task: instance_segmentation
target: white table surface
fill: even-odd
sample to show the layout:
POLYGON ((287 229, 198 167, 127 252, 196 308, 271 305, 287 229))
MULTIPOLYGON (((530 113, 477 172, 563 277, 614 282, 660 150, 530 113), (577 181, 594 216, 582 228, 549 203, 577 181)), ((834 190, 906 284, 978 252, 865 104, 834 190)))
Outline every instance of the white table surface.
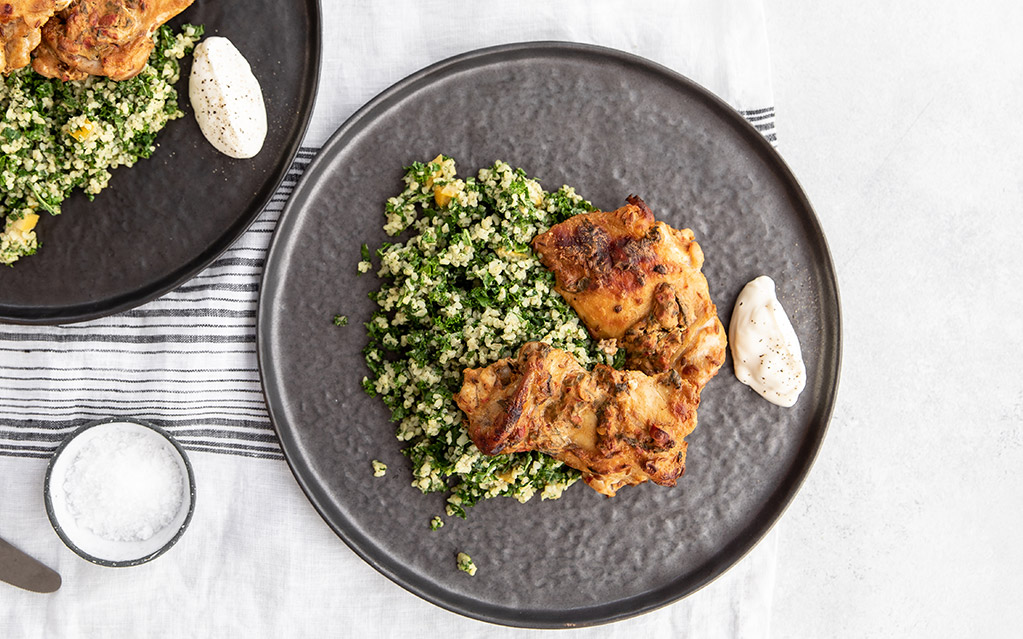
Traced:
POLYGON ((1017 114, 1023 101, 1023 6, 1016 2, 907 2, 809 3, 792 0, 766 0, 781 151, 809 194, 824 225, 839 275, 844 314, 844 359, 838 403, 827 439, 813 471, 779 525, 772 637, 1019 637, 1023 623, 1021 602, 1023 470, 1023 320, 1019 281, 1023 275, 1023 123, 1017 114))
MULTIPOLYGON (((1013 637, 1023 628, 1019 574, 1023 573, 1023 514, 1023 383, 1019 372, 1023 351, 1023 308, 1018 291, 1023 270, 1018 255, 1023 243, 1023 125, 1017 114, 1023 101, 1023 4, 1007 1, 810 3, 794 0, 765 0, 781 151, 814 203, 827 235, 839 275, 844 314, 844 360, 837 408, 821 454, 804 486, 772 534, 778 550, 771 637, 1013 637)), ((315 518, 304 501, 290 498, 294 519, 315 518)), ((17 477, 7 489, 34 490, 37 480, 17 477)))

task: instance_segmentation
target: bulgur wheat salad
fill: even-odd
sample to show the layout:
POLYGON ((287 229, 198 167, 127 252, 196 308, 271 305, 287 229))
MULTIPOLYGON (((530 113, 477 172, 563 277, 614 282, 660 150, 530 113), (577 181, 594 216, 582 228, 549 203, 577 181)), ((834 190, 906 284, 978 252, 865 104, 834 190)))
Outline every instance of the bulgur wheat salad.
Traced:
POLYGON ((133 165, 138 158, 148 158, 155 149, 154 138, 167 122, 182 116, 174 86, 179 77, 179 60, 188 55, 202 34, 202 26, 185 25, 179 34, 164 25, 154 34, 156 45, 145 68, 134 78, 120 82, 93 76, 81 81, 66 82, 45 78, 27 67, 0 78, 0 111, 3 115, 0 135, 0 219, 4 220, 0 241, 0 264, 12 264, 21 257, 34 254, 40 245, 34 229, 41 213, 60 214, 62 202, 78 187, 91 199, 107 186, 113 168, 133 165))
MULTIPOLYGON (((568 185, 548 194, 522 171, 500 162, 479 171, 477 177, 458 178, 454 159, 440 155, 429 163, 416 162, 406 170, 404 191, 386 202, 386 233, 393 236, 408 232, 405 242, 385 244, 374 252, 383 284, 371 296, 379 308, 366 325, 370 342, 363 352, 371 374, 362 381, 366 392, 385 401, 397 426, 397 435, 412 463, 413 485, 425 493, 449 491, 446 514, 465 517, 466 509, 483 499, 505 495, 524 502, 539 492, 542 499, 556 498, 580 477, 579 472, 550 457, 536 452, 486 457, 473 445, 462 424, 463 414, 452 398, 461 387, 464 368, 481 366, 514 354, 526 341, 542 341, 572 353, 587 369, 597 362, 612 364, 555 289, 553 274, 542 266, 529 245, 534 236, 574 215, 595 210, 568 185)), ((364 244, 358 270, 364 273, 374 268, 372 251, 364 244)))

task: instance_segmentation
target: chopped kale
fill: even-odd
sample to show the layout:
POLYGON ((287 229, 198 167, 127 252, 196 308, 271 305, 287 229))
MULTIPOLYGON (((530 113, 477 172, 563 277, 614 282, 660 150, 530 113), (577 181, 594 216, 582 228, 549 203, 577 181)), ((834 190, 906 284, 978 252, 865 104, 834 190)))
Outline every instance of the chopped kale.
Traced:
MULTIPOLYGON (((554 290, 554 277, 536 258, 529 244, 534 236, 575 214, 595 210, 568 186, 549 194, 523 172, 499 161, 470 178, 458 178, 452 158, 440 156, 431 162, 415 162, 406 168, 404 191, 386 202, 384 231, 405 241, 385 243, 374 252, 381 264, 382 286, 370 296, 379 307, 366 325, 369 342, 363 351, 370 374, 362 383, 367 393, 380 398, 388 407, 413 470, 413 484, 424 492, 448 492, 447 515, 463 517, 471 506, 488 497, 509 496, 525 502, 535 494, 554 499, 579 478, 579 472, 550 457, 534 452, 486 457, 475 448, 463 427, 463 414, 452 399, 462 385, 462 371, 515 355, 526 341, 544 341, 570 352, 587 368, 598 362, 610 363, 564 300, 554 290)), ((362 246, 363 261, 374 254, 366 244, 362 246)))

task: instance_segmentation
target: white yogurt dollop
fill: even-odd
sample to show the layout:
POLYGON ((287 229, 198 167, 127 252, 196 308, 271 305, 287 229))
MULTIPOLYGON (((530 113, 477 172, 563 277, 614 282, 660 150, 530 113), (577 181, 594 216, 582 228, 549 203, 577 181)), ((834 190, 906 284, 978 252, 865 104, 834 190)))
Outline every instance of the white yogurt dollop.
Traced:
POLYGON ((793 406, 805 385, 806 374, 797 337, 790 321, 776 296, 774 280, 767 276, 760 276, 747 284, 738 297, 730 321, 729 338, 736 377, 770 402, 785 407, 793 406))
POLYGON ((196 119, 203 134, 216 149, 231 157, 241 159, 254 157, 261 149, 267 133, 267 117, 261 89, 246 59, 228 39, 223 37, 209 37, 195 47, 189 85, 189 95, 196 119))

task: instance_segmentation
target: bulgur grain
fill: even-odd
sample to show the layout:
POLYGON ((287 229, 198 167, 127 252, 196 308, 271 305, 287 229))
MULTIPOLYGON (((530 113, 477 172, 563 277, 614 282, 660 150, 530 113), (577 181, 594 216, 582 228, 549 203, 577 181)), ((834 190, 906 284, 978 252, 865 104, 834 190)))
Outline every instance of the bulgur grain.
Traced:
MULTIPOLYGON (((404 192, 386 201, 384 230, 391 236, 407 233, 404 243, 386 243, 375 252, 382 287, 371 296, 379 307, 366 326, 370 342, 363 352, 371 374, 362 381, 367 392, 384 400, 397 424, 396 433, 413 465, 413 485, 424 492, 449 491, 446 514, 465 517, 466 509, 482 499, 505 495, 524 502, 538 491, 543 499, 556 498, 580 477, 578 472, 539 452, 486 457, 472 444, 463 426, 463 415, 452 398, 462 385, 463 370, 514 355, 526 341, 543 341, 572 353, 586 368, 597 362, 611 363, 553 287, 553 276, 536 258, 529 243, 536 234, 576 214, 594 209, 568 186, 547 194, 537 182, 502 161, 479 171, 477 177, 457 178, 454 159, 440 156, 428 163, 416 162, 406 171, 404 192)), ((362 263, 371 261, 370 250, 363 248, 362 263)))
POLYGON ((77 187, 91 199, 107 186, 113 168, 133 165, 138 158, 148 158, 155 148, 154 137, 171 120, 182 116, 174 86, 179 76, 179 60, 189 53, 202 34, 202 26, 184 25, 177 35, 165 24, 153 35, 157 43, 146 67, 134 78, 119 83, 99 76, 67 83, 37 75, 29 66, 0 79, 0 206, 0 220, 4 220, 0 240, 0 264, 9 264, 38 250, 39 241, 34 228, 41 212, 60 214, 60 205, 77 187))

